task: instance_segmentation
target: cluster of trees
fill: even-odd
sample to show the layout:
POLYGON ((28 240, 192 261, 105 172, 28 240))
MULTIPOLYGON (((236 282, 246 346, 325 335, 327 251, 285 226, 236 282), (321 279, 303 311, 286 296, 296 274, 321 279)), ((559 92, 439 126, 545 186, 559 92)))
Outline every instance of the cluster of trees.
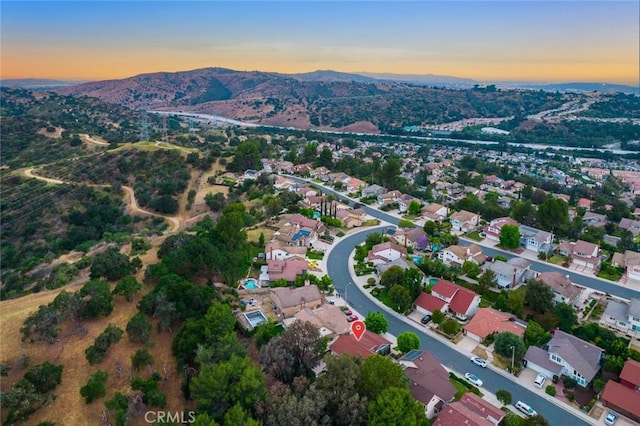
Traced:
POLYGON ((6 421, 9 425, 15 422, 23 422, 27 420, 29 416, 43 405, 53 400, 56 396, 51 393, 61 381, 63 366, 51 364, 47 361, 42 364, 32 367, 24 376, 24 377, 13 385, 10 390, 3 392, 0 399, 3 411, 7 413, 6 421))
POLYGON ((303 424, 314 425, 425 425, 429 423, 424 416, 424 409, 410 394, 408 381, 401 367, 388 358, 377 355, 365 359, 328 355, 324 359, 327 369, 312 383, 306 378, 297 376, 289 386, 283 383, 278 383, 272 386, 266 405, 265 425, 303 424))
POLYGON ((35 312, 27 317, 21 329, 22 340, 31 342, 42 341, 53 343, 58 335, 62 323, 69 319, 90 319, 102 316, 108 316, 112 310, 112 296, 109 285, 106 281, 98 280, 91 280, 84 285, 80 291, 72 293, 62 291, 49 305, 43 305, 35 312))
POLYGON ((240 203, 234 203, 225 207, 219 220, 214 224, 210 219, 203 220, 198 226, 198 231, 195 235, 182 233, 167 238, 157 253, 162 262, 150 267, 147 274, 148 278, 158 278, 172 273, 190 279, 199 276, 203 276, 212 281, 222 281, 231 285, 235 283, 245 274, 252 259, 251 248, 247 240, 245 228, 247 220, 252 220, 251 216, 246 217, 245 206, 240 203))
POLYGON ((603 366, 604 370, 617 374, 621 371, 626 360, 631 359, 640 362, 640 352, 629 347, 629 340, 621 337, 616 336, 613 332, 600 326, 596 323, 591 322, 589 323, 575 327, 572 332, 575 336, 590 342, 599 347, 605 350, 605 360, 603 366))
POLYGON ((412 268, 404 269, 399 266, 395 265, 390 267, 380 275, 380 284, 384 286, 388 291, 389 297, 397 308, 399 312, 406 312, 411 306, 413 302, 419 295, 423 291, 424 287, 422 280, 423 276, 422 272, 417 268, 412 268))

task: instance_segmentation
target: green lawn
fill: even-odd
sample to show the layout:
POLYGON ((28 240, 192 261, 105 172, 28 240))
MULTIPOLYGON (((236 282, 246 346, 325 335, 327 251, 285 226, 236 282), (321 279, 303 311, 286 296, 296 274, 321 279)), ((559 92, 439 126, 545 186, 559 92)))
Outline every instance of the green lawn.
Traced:
POLYGON ((475 231, 470 233, 465 234, 465 237, 469 238, 476 241, 481 241, 484 239, 479 235, 479 231, 475 231))
POLYGON ((382 288, 379 292, 375 293, 376 294, 372 293, 372 295, 382 302, 382 303, 391 308, 395 311, 399 313, 404 313, 399 310, 398 309, 397 305, 394 306, 394 305, 390 298, 388 294, 388 290, 386 288, 382 288))
POLYGON ((324 253, 320 252, 316 252, 308 251, 307 253, 307 257, 310 259, 318 260, 322 260, 324 256, 324 253))
POLYGON ((558 264, 563 262, 567 260, 566 257, 558 255, 553 255, 552 257, 548 259, 548 261, 549 263, 558 264))
POLYGON ((600 270, 597 274, 598 277, 612 281, 616 282, 620 280, 622 276, 622 273, 615 270, 613 271, 609 270, 605 271, 606 270, 600 270))
POLYGON ((456 401, 460 400, 460 399, 468 390, 464 385, 456 380, 450 378, 449 380, 452 385, 456 388, 456 393, 454 397, 456 401))

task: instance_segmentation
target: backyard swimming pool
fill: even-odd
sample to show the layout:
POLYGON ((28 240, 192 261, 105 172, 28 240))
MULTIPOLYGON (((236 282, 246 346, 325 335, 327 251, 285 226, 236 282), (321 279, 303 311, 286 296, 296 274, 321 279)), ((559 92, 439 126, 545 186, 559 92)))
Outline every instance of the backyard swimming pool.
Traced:
POLYGON ((435 285, 439 280, 439 278, 429 278, 429 285, 435 285))
POLYGON ((258 285, 256 280, 252 278, 241 281, 239 288, 240 289, 254 290, 260 288, 258 285))
POLYGON ((261 310, 258 310, 249 312, 243 314, 252 328, 254 328, 259 325, 267 322, 267 318, 261 310))

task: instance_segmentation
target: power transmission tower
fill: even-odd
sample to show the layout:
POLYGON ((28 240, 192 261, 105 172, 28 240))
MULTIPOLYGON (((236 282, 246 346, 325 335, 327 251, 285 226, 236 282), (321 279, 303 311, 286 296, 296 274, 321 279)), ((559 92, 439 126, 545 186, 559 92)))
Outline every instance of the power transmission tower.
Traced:
POLYGON ((168 141, 167 120, 166 115, 162 115, 162 139, 164 142, 168 142, 168 141))
POLYGON ((149 130, 148 115, 146 106, 142 106, 140 110, 140 134, 139 141, 141 142, 150 141, 149 130))

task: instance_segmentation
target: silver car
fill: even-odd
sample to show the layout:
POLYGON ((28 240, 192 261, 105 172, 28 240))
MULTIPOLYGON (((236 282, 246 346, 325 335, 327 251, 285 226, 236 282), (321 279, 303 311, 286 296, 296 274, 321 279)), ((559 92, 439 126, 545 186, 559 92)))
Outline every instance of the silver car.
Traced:
POLYGON ((487 366, 487 361, 479 357, 475 356, 470 358, 471 362, 481 367, 486 368, 487 366))

